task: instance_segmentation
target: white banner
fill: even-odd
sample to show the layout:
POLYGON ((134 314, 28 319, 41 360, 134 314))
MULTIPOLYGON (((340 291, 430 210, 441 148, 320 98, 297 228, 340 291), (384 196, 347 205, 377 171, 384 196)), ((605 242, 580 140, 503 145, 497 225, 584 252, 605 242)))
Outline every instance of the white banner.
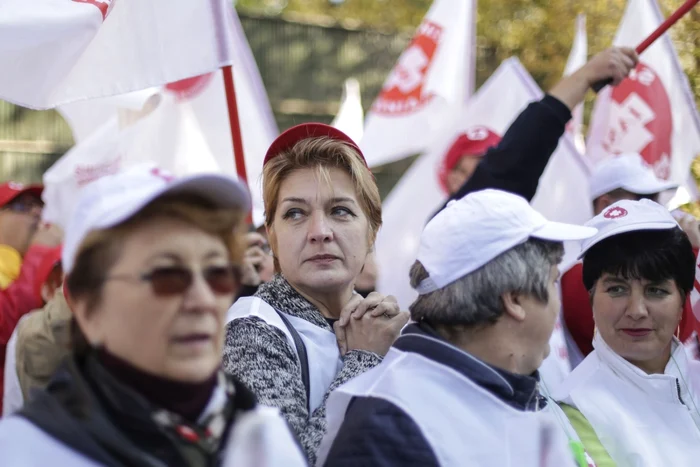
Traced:
POLYGON ((225 0, 151 0, 145 1, 123 0, 2 0, 0 8, 0 98, 25 107, 40 109, 52 108, 73 101, 123 94, 206 73, 231 63, 233 38, 226 22, 230 15, 231 3, 225 0))
POLYGON ((361 98, 361 92, 360 83, 354 78, 350 78, 345 81, 343 96, 339 110, 331 125, 347 134, 353 141, 358 142, 362 139, 364 128, 364 115, 361 98))
MULTIPOLYGON (((588 60, 587 55, 588 53, 586 29, 586 17, 582 14, 578 14, 576 21, 576 27, 573 45, 564 70, 564 76, 569 76, 586 64, 588 60)), ((585 152, 585 140, 583 134, 584 103, 580 103, 572 112, 572 119, 567 126, 567 132, 572 138, 578 151, 583 155, 585 152)))
POLYGON ((395 161, 431 148, 446 126, 456 118, 473 91, 475 66, 475 0, 435 0, 411 42, 388 77, 367 116, 364 134, 360 144, 368 163, 372 167, 395 161))
MULTIPOLYGON (((682 70, 670 37, 666 33, 641 54, 639 64, 628 79, 615 88, 607 87, 598 95, 592 117, 587 147, 589 156, 594 163, 623 152, 639 152, 648 164, 652 166, 659 177, 683 184, 689 180, 689 164, 700 152, 700 118, 686 77, 682 70)), ((664 19, 655 0, 629 0, 613 45, 635 47, 662 23, 664 19)))

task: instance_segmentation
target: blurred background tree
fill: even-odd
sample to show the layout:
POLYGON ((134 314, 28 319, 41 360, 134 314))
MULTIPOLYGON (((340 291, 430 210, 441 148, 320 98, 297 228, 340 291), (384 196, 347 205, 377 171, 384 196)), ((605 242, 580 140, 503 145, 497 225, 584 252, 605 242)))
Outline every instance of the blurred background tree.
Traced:
MULTIPOLYGON (((624 10, 625 0, 589 0, 585 1, 561 0, 479 0, 477 10, 478 55, 477 60, 477 86, 484 82, 501 61, 513 55, 517 56, 543 89, 548 89, 560 79, 572 44, 576 14, 582 13, 587 16, 587 30, 590 56, 610 46, 624 10)), ((431 5, 431 0, 237 0, 237 8, 244 12, 337 23, 347 27, 367 27, 391 31, 403 31, 415 29, 431 5)), ((697 8, 672 29, 672 36, 695 95, 696 101, 700 106, 700 12, 697 8)), ((666 17, 681 4, 684 0, 658 0, 666 17)))

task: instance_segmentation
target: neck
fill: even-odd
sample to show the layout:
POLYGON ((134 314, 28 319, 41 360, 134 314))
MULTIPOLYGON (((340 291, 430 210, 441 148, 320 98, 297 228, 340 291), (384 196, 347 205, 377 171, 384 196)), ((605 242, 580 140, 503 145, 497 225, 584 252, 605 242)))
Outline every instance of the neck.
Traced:
POLYGON ((343 289, 327 290, 321 292, 317 291, 310 292, 302 287, 290 283, 295 290, 318 309, 325 318, 334 319, 339 319, 343 307, 349 302, 353 295, 354 288, 352 284, 343 289))
POLYGON ((442 337, 453 345, 492 366, 516 374, 530 376, 536 369, 530 368, 525 362, 527 353, 521 349, 518 340, 501 332, 499 323, 487 327, 465 328, 458 333, 447 333, 442 329, 435 329, 442 337))
POLYGON ((98 350, 98 358, 101 364, 120 382, 137 392, 155 406, 164 408, 169 411, 177 414, 191 422, 196 422, 208 403, 216 386, 218 374, 214 373, 209 379, 199 383, 180 382, 147 373, 105 350, 98 350))
POLYGON ((667 365, 671 357, 672 343, 669 344, 660 355, 654 358, 641 361, 637 361, 630 359, 626 359, 631 363, 643 371, 648 374, 664 374, 667 365))

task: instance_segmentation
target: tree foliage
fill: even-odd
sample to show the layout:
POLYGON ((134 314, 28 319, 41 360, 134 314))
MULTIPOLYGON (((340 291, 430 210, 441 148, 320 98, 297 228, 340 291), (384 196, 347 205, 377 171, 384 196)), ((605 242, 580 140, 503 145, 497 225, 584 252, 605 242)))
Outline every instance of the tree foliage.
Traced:
MULTIPOLYGON (((585 1, 561 0, 479 0, 477 11, 478 57, 477 84, 482 83, 504 59, 514 55, 520 59, 543 89, 549 89, 561 76, 572 44, 576 14, 586 14, 589 51, 591 55, 610 46, 624 10, 626 0, 589 0, 585 1)), ((414 29, 430 7, 432 0, 345 0, 338 4, 328 0, 238 0, 237 7, 243 10, 274 15, 303 16, 312 20, 320 16, 348 25, 394 30, 414 29)), ((672 37, 696 97, 696 101, 700 104, 700 12, 697 8, 672 29, 672 37)), ((681 4, 684 0, 659 0, 663 13, 668 15, 681 4)))

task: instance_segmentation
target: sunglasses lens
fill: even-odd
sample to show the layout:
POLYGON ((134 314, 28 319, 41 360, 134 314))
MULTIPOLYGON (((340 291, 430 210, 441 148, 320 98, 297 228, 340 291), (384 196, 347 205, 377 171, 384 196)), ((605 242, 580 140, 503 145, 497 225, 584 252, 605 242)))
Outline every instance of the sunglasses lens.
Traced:
POLYGON ((219 294, 229 294, 235 292, 239 286, 239 276, 236 268, 228 266, 226 267, 213 267, 207 268, 204 272, 204 278, 214 293, 219 294))
POLYGON ((187 290, 192 282, 192 274, 190 270, 183 268, 171 267, 173 268, 164 268, 156 269, 150 273, 150 280, 155 294, 162 296, 180 294, 187 290))

